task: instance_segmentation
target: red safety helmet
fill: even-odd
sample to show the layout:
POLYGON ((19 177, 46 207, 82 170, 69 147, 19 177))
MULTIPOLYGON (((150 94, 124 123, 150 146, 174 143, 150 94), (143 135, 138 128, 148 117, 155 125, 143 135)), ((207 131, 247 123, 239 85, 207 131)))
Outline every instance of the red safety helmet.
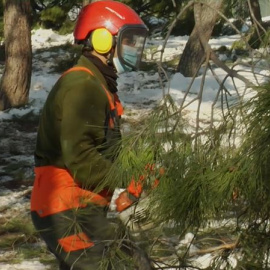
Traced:
POLYGON ((80 13, 74 31, 75 43, 83 43, 88 40, 89 40, 92 46, 98 53, 103 54, 109 53, 116 44, 118 62, 122 65, 124 70, 130 70, 138 68, 148 30, 144 23, 135 11, 126 5, 117 1, 105 0, 91 3, 83 8, 80 13))

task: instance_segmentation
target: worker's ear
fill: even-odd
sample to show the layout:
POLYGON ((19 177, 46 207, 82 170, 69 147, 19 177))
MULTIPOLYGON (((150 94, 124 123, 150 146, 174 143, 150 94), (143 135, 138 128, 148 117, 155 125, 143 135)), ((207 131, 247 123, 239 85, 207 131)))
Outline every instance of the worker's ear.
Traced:
POLYGON ((115 38, 108 30, 104 28, 100 28, 93 31, 90 36, 89 40, 92 46, 95 51, 101 54, 105 54, 109 52, 115 44, 115 38))

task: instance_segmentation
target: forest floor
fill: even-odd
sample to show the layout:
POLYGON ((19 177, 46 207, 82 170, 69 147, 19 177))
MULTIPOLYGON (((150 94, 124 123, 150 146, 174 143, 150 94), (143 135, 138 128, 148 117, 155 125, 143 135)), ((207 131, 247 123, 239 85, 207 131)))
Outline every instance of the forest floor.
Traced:
MULTIPOLYGON (((55 261, 54 257, 50 254, 36 232, 32 224, 30 214, 30 199, 34 176, 34 164, 33 155, 35 144, 38 121, 38 117, 30 114, 25 116, 20 119, 1 121, 0 128, 0 186, 0 269, 2 269, 1 264, 15 264, 23 261, 28 260, 33 264, 36 269, 56 269, 55 261), (49 267, 42 268, 41 262, 49 267)), ((23 269, 21 268, 9 268, 12 269, 23 269)))

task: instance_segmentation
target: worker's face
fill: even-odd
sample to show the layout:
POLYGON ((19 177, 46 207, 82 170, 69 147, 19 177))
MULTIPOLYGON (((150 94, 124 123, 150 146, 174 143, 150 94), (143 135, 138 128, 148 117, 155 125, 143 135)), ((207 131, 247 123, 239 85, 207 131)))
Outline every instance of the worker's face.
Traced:
POLYGON ((123 32, 121 32, 117 41, 117 46, 115 54, 115 58, 118 58, 114 60, 116 68, 119 71, 117 72, 130 71, 138 68, 142 54, 143 49, 146 35, 146 33, 145 29, 137 28, 132 28, 130 29, 126 28, 123 32), (119 69, 118 65, 122 65, 122 70, 119 69))
POLYGON ((140 65, 139 64, 141 58, 142 52, 144 45, 145 37, 139 35, 133 32, 129 33, 127 30, 123 35, 120 49, 121 55, 123 59, 126 63, 131 65, 131 66, 136 68, 140 65))

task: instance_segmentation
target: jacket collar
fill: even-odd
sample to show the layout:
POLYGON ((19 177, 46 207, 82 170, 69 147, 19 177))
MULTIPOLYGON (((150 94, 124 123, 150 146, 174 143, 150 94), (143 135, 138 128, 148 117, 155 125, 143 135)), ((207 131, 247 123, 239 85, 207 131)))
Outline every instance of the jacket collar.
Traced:
POLYGON ((100 80, 102 84, 106 85, 107 88, 108 86, 104 77, 97 67, 92 63, 89 59, 82 55, 79 59, 76 66, 81 66, 85 67, 94 73, 95 76, 100 80))

